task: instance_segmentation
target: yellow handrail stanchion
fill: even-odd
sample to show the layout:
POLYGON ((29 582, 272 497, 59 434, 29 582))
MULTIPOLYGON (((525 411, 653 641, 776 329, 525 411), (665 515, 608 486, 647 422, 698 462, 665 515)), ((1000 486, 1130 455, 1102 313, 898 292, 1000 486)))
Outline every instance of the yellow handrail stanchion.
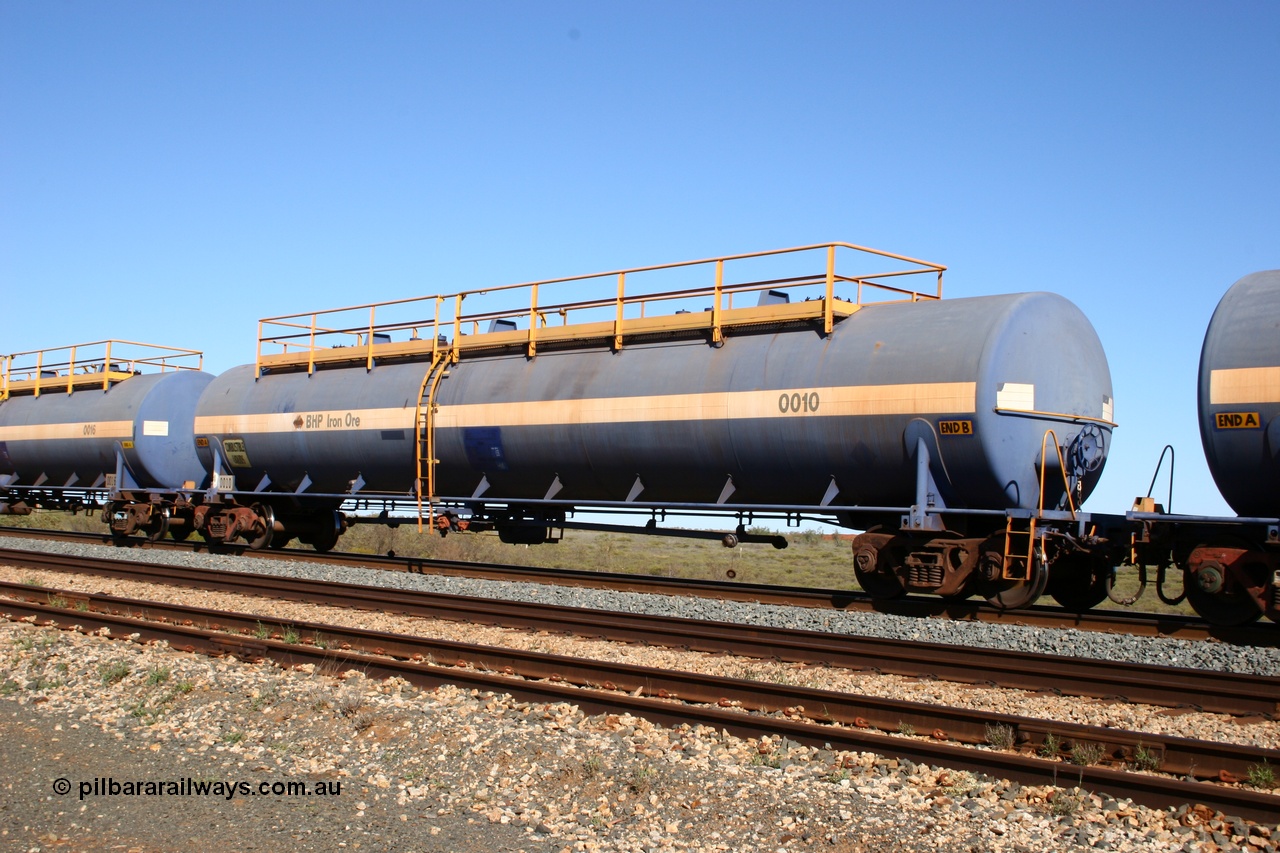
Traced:
POLYGON ((617 278, 617 288, 616 313, 614 327, 614 338, 613 347, 614 351, 620 351, 623 346, 623 332, 625 288, 626 272, 619 272, 617 278))

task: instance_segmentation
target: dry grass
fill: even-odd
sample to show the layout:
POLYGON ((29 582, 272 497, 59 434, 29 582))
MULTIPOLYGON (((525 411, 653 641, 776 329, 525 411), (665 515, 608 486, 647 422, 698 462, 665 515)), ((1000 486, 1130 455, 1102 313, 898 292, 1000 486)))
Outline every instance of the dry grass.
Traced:
MULTIPOLYGON (((797 532, 787 535, 790 546, 783 551, 766 544, 746 544, 727 550, 716 540, 695 540, 642 535, 566 530, 564 539, 556 544, 533 546, 503 544, 494 533, 439 535, 428 531, 419 534, 415 523, 406 523, 395 529, 379 525, 357 525, 347 532, 340 541, 339 550, 357 553, 382 554, 393 552, 398 556, 637 574, 659 577, 717 580, 735 579, 742 582, 847 589, 858 589, 852 572, 849 542, 815 532, 797 532)), ((75 515, 53 512, 36 512, 29 516, 9 516, 0 521, 5 526, 101 533, 107 531, 98 512, 75 515)))
POLYGON ((813 532, 801 532, 788 536, 790 547, 781 551, 769 545, 750 544, 727 550, 715 540, 693 540, 641 535, 567 530, 561 543, 533 546, 503 544, 495 534, 452 534, 443 538, 431 533, 418 534, 414 526, 406 525, 394 530, 382 527, 360 526, 343 536, 342 550, 403 556, 648 575, 659 577, 722 580, 733 578, 742 582, 852 589, 858 588, 850 570, 851 560, 849 542, 813 532))

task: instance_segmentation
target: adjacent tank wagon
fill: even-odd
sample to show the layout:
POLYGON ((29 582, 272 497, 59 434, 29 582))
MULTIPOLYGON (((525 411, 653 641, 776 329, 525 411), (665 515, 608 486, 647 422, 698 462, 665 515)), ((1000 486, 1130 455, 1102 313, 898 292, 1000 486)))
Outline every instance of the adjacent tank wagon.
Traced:
MULTIPOLYGON (((22 494, 5 502, 8 512, 22 513, 37 505, 72 509, 85 505, 85 495, 98 492, 157 492, 171 494, 184 488, 194 490, 204 485, 206 470, 196 454, 192 420, 197 400, 213 377, 200 369, 200 352, 113 340, 13 355, 4 360, 4 390, 0 404, 0 487, 22 494)), ((135 512, 112 522, 123 535, 142 530, 157 538, 167 532, 168 500, 157 502, 143 499, 135 512)))
POLYGON ((1249 274, 1228 289, 1211 318, 1202 348, 1199 372, 1199 423, 1206 460, 1220 492, 1239 517, 1235 519, 1176 519, 1163 522, 1166 537, 1172 540, 1175 559, 1183 568, 1186 594, 1198 612, 1219 624, 1246 623, 1264 614, 1280 621, 1280 269, 1249 274))
POLYGON ((1199 422, 1206 460, 1223 498, 1241 517, 1280 517, 1280 270, 1253 273, 1237 281, 1223 296, 1209 324, 1202 349, 1199 373, 1199 422))

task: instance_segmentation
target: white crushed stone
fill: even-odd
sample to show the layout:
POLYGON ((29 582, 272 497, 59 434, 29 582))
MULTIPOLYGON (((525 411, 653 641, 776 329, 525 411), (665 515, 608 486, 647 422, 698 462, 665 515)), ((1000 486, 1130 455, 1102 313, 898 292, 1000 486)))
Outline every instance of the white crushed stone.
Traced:
POLYGON ((308 667, 293 670, 175 652, 160 644, 148 646, 19 623, 0 623, 0 693, 51 719, 69 719, 167 756, 178 766, 201 767, 212 755, 234 761, 246 773, 346 779, 359 785, 359 801, 341 803, 358 821, 380 809, 444 821, 464 817, 477 825, 519 826, 531 851, 800 850, 1067 850, 1162 851, 1275 850, 1280 828, 1233 821, 1197 808, 1160 812, 1084 791, 1018 785, 870 755, 813 749, 779 738, 744 740, 704 727, 663 728, 627 715, 586 716, 571 705, 519 703, 507 697, 448 687, 422 692, 401 681, 374 682, 353 671, 338 677, 308 667), (111 682, 104 673, 125 673, 111 682))
POLYGON ((0 566, 0 581, 33 582, 47 588, 99 593, 260 615, 282 620, 308 621, 537 652, 859 694, 1087 725, 1203 740, 1280 749, 1280 722, 1263 720, 1240 721, 1229 716, 1180 710, 1175 713, 1163 707, 970 685, 772 661, 604 641, 359 610, 322 606, 153 584, 0 566))

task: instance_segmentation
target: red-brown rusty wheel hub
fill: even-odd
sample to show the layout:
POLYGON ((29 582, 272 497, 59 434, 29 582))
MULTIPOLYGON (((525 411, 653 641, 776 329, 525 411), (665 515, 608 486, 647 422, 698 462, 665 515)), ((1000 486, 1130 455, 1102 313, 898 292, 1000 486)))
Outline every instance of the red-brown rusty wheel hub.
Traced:
POLYGON ((1237 626, 1253 622, 1266 612, 1275 619, 1273 579, 1280 565, 1273 554, 1242 540, 1229 539, 1201 545, 1192 550, 1184 567, 1184 582, 1188 600, 1199 615, 1214 625, 1237 626))

